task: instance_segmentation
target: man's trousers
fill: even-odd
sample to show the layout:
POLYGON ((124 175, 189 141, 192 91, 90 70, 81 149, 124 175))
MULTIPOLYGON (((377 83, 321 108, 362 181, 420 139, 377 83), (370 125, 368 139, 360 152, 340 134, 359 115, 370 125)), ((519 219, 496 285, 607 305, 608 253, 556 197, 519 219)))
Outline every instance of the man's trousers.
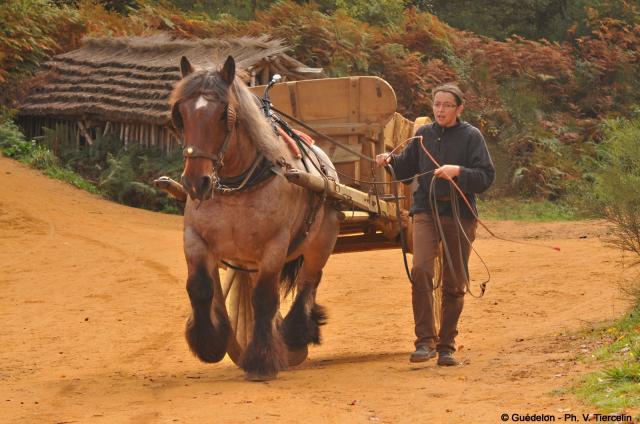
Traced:
POLYGON ((429 213, 416 213, 413 218, 413 266, 411 274, 413 282, 412 291, 412 302, 415 326, 416 347, 422 345, 442 351, 455 351, 455 338, 458 333, 457 326, 463 307, 467 284, 467 266, 471 250, 471 246, 467 240, 474 242, 477 223, 476 219, 461 219, 460 221, 467 237, 460 233, 460 229, 453 217, 440 217, 445 240, 448 246, 454 272, 452 273, 445 254, 442 263, 443 281, 442 312, 439 334, 436 335, 433 292, 434 284, 434 261, 439 252, 439 238, 436 224, 429 213))

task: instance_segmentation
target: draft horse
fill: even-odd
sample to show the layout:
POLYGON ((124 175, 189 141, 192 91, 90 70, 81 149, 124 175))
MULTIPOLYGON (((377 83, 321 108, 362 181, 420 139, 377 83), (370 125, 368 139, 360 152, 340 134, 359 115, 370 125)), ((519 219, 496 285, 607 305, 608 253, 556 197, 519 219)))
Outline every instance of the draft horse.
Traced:
POLYGON ((281 172, 285 167, 306 168, 317 174, 323 170, 337 181, 337 176, 326 155, 317 147, 311 148, 315 154, 298 160, 277 136, 255 97, 236 74, 235 60, 230 55, 220 70, 195 70, 186 57, 182 57, 180 65, 182 78, 171 94, 172 121, 182 134, 184 145, 184 167, 181 182, 188 195, 184 215, 184 251, 188 268, 187 289, 192 308, 185 330, 186 339, 192 352, 203 362, 219 362, 224 356, 230 344, 231 327, 222 294, 218 268, 221 263, 232 264, 251 273, 254 326, 250 341, 238 362, 248 380, 274 379, 278 372, 288 367, 288 354, 307 351, 307 344, 320 342, 320 327, 325 321, 324 309, 315 302, 316 292, 325 265, 334 247, 339 229, 339 213, 315 194, 288 182, 281 172), (283 321, 278 312, 281 292, 294 289, 296 294, 291 308, 283 321))

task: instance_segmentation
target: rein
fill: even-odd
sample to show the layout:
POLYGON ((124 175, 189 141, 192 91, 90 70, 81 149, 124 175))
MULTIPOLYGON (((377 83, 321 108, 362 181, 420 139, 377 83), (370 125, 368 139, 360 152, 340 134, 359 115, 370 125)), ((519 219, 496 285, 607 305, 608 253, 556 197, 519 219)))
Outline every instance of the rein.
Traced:
MULTIPOLYGON (((407 258, 407 254, 409 251, 407 240, 406 240, 404 231, 401 228, 400 234, 401 248, 403 256, 403 261, 407 278, 413 287, 414 284, 409 267, 407 258)), ((400 198, 399 198, 397 182, 392 185, 394 191, 394 195, 396 206, 396 218, 400 224, 402 219, 400 208, 400 198)), ((391 166, 387 163, 386 167, 391 174, 393 179, 396 180, 395 172, 391 166)))
MULTIPOLYGON (((493 237, 500 240, 515 243, 546 248, 558 251, 560 251, 560 247, 536 243, 521 241, 510 239, 496 235, 483 221, 479 219, 478 215, 472 207, 469 200, 456 182, 451 179, 448 179, 450 183, 460 195, 474 217, 483 228, 493 237)), ((439 168, 441 166, 438 162, 425 147, 422 136, 418 136, 420 141, 420 146, 431 161, 439 168)))
MULTIPOLYGON (((471 292, 470 287, 469 273, 465 262, 463 268, 466 279, 467 292, 475 297, 480 298, 484 295, 487 285, 491 278, 489 269, 486 263, 473 246, 462 226, 460 219, 458 199, 456 195, 456 190, 476 220, 492 237, 504 241, 521 244, 547 248, 560 251, 559 247, 510 239, 496 235, 478 216, 467 197, 457 183, 453 179, 447 178, 451 188, 450 200, 452 207, 452 213, 459 228, 458 235, 458 248, 461 254, 462 245, 460 238, 460 232, 464 235, 465 240, 482 263, 488 273, 488 278, 480 284, 480 295, 476 296, 471 292)), ((450 254, 444 235, 437 208, 437 200, 434 187, 435 179, 432 179, 430 187, 430 197, 432 197, 432 213, 436 221, 437 227, 450 270, 455 277, 455 271, 453 267, 450 254)), ((423 136, 418 136, 421 148, 430 160, 438 167, 442 167, 425 146, 423 140, 423 136)))
POLYGON ((346 146, 333 138, 318 131, 303 122, 292 116, 281 111, 271 105, 271 109, 278 113, 286 118, 295 122, 307 130, 318 136, 323 138, 335 145, 357 156, 362 159, 370 162, 375 163, 375 160, 369 157, 346 146))

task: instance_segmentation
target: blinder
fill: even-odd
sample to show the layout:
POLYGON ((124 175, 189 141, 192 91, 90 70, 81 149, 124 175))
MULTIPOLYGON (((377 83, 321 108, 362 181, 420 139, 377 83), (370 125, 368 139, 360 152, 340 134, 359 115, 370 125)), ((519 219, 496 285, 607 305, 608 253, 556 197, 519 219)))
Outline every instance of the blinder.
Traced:
POLYGON ((181 131, 183 128, 183 123, 181 115, 179 109, 179 102, 177 102, 173 104, 171 114, 171 118, 172 124, 176 131, 181 131))

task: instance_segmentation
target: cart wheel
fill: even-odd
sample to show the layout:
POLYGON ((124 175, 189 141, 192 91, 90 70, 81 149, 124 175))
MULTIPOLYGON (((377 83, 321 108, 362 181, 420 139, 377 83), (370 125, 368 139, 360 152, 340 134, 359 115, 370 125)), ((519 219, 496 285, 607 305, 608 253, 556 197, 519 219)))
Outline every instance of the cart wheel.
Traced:
POLYGON ((231 333, 227 352, 232 361, 238 365, 242 354, 248 345, 251 339, 254 320, 253 315, 253 309, 251 303, 251 296, 253 289, 250 277, 247 273, 239 272, 228 268, 222 284, 222 292, 228 314, 231 327, 231 333))
MULTIPOLYGON (((253 311, 251 298, 253 290, 253 283, 249 274, 231 269, 228 269, 222 284, 222 291, 232 330, 230 336, 227 353, 233 362, 238 365, 243 353, 251 341, 254 323, 253 311)), ((302 349, 297 351, 288 351, 288 360, 289 366, 295 366, 301 363, 307 358, 308 350, 306 346, 302 349)), ((279 311, 276 316, 276 320, 278 327, 283 318, 279 311)))
POLYGON ((434 313, 436 332, 439 333, 440 328, 441 324, 442 314, 442 299, 443 295, 442 280, 442 274, 443 270, 442 265, 443 251, 442 243, 439 246, 439 252, 434 262, 434 289, 433 293, 434 303, 434 313))

